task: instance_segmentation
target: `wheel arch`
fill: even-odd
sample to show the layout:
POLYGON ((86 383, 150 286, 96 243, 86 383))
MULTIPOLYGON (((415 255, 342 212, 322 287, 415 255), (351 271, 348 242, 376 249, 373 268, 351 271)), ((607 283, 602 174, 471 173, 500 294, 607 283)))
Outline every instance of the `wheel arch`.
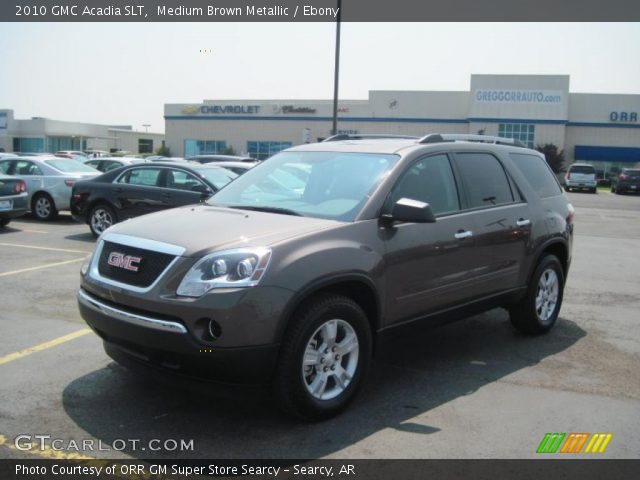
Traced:
POLYGON ((562 266, 565 283, 569 266, 569 249, 565 240, 560 238, 554 238, 544 243, 540 248, 535 260, 532 264, 527 277, 527 283, 529 283, 541 259, 548 254, 552 254, 558 258, 562 266))
POLYGON ((306 303, 319 294, 335 294, 344 296, 351 299, 363 309, 368 319, 375 345, 375 332, 381 328, 381 302, 374 283, 367 275, 360 273, 350 273, 327 277, 314 281, 300 289, 288 304, 283 313, 283 320, 278 337, 283 338, 290 326, 295 313, 306 303))
POLYGON ((113 210, 117 218, 118 214, 118 207, 111 202, 107 199, 100 197, 102 198, 97 198, 93 200, 88 204, 85 217, 85 221, 88 225, 90 222, 90 217, 91 213, 96 206, 102 204, 106 205, 113 210))

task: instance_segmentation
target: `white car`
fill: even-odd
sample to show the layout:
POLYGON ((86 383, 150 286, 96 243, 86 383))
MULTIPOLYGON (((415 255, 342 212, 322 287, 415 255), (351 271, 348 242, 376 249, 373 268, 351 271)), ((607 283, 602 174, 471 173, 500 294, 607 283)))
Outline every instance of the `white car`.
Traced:
POLYGON ((60 210, 69 210, 72 187, 76 181, 92 178, 102 173, 93 168, 74 160, 52 156, 35 156, 31 157, 19 157, 0 159, 0 173, 16 176, 24 180, 27 186, 28 200, 31 211, 36 218, 42 220, 51 220, 56 217, 60 210))
POLYGON ((587 190, 593 193, 597 193, 597 184, 595 168, 591 164, 575 163, 570 165, 565 176, 565 188, 567 191, 578 190, 587 190))

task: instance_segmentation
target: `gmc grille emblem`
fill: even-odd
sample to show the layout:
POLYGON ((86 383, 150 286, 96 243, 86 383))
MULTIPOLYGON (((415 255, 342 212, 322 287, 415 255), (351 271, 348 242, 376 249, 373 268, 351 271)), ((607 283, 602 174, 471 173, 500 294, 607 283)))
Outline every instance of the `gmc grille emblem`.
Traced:
POLYGON ((139 270, 139 264, 142 260, 142 258, 124 254, 119 252, 110 252, 107 263, 112 266, 125 269, 129 271, 136 272, 139 270))

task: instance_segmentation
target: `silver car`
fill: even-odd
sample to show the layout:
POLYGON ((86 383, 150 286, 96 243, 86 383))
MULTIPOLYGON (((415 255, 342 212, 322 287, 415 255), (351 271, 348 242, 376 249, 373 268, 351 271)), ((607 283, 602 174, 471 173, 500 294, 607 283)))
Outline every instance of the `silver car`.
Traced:
POLYGON ((70 204, 71 190, 76 181, 94 177, 102 173, 95 169, 74 160, 52 156, 40 156, 36 157, 24 157, 0 159, 0 173, 16 176, 24 180, 26 184, 29 196, 28 200, 30 208, 35 217, 41 220, 50 220, 56 217, 60 210, 69 210, 70 204))

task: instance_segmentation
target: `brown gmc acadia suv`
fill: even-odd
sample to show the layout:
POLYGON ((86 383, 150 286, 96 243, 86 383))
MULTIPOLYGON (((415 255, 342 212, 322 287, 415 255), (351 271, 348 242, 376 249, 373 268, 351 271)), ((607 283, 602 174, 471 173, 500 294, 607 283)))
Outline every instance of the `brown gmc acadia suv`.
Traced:
POLYGON ((269 383, 280 407, 304 419, 325 419, 345 409, 360 388, 372 358, 385 335, 405 325, 435 325, 495 307, 507 308, 514 327, 531 335, 551 330, 558 316, 571 259, 573 209, 542 155, 509 139, 485 136, 432 134, 422 138, 338 138, 288 149, 261 163, 201 204, 148 215, 108 228, 99 239, 95 251, 82 268, 78 298, 81 315, 104 342, 105 351, 121 364, 234 383, 269 383))

